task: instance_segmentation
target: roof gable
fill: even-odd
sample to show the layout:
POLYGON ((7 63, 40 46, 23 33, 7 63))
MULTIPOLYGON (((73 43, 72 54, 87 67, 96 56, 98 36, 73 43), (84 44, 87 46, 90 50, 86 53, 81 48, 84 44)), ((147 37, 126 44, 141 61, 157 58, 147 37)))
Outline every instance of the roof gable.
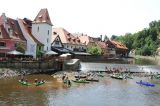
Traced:
POLYGON ((83 45, 85 44, 81 43, 80 39, 76 36, 74 36, 66 30, 63 28, 54 28, 53 31, 53 35, 59 35, 60 39, 61 39, 62 43, 75 44, 79 45, 83 45))
POLYGON ((0 29, 1 35, 0 34, 1 37, 0 38, 6 39, 10 39, 9 35, 8 34, 3 25, 0 25, 0 29))
POLYGON ((50 19, 50 17, 47 9, 41 9, 40 11, 34 20, 33 23, 47 23, 48 24, 53 25, 50 19))

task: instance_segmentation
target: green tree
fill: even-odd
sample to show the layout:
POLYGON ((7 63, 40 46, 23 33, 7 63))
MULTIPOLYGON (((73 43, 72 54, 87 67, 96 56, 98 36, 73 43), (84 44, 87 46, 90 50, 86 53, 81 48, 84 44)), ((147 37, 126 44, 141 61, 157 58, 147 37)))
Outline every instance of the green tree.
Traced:
POLYGON ((16 44, 16 50, 20 52, 25 53, 25 48, 23 44, 19 42, 17 43, 16 44))
POLYGON ((92 45, 87 48, 87 52, 93 55, 101 55, 102 53, 102 52, 101 48, 96 45, 92 45))

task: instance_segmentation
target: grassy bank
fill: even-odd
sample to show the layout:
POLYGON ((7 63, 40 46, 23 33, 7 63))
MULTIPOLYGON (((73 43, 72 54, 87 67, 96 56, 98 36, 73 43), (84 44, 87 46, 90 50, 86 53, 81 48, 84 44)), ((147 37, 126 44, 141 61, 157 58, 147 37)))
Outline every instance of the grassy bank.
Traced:
POLYGON ((143 59, 147 59, 153 61, 154 61, 158 64, 156 65, 160 65, 160 56, 144 56, 137 55, 133 56, 135 58, 140 59, 138 58, 143 59))

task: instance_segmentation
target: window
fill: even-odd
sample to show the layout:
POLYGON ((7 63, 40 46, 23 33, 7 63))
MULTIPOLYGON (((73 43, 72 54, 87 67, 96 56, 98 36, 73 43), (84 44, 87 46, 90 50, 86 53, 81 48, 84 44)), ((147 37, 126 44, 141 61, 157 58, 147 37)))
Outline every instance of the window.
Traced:
POLYGON ((55 44, 58 45, 59 45, 59 41, 55 41, 55 44))
POLYGON ((47 50, 48 52, 48 48, 47 46, 47 50))
POLYGON ((37 32, 39 32, 39 27, 38 25, 37 32))
POLYGON ((49 40, 47 37, 47 42, 48 44, 49 40))
POLYGON ((6 43, 4 42, 0 42, 0 47, 6 47, 6 43))
POLYGON ((1 36, 1 31, 0 34, 1 36))
POLYGON ((48 36, 49 34, 49 29, 48 31, 48 36))

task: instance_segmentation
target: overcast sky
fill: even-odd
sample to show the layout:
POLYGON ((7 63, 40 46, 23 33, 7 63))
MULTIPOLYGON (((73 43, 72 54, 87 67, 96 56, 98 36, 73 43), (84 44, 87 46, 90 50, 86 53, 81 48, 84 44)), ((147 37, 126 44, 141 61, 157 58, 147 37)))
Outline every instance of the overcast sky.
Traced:
POLYGON ((18 18, 22 18, 26 17, 32 20, 36 17, 41 8, 47 8, 49 12, 50 17, 54 27, 62 27, 72 33, 76 32, 85 33, 89 35, 90 36, 97 37, 102 34, 110 37, 112 35, 122 35, 128 32, 129 32, 133 33, 143 29, 144 28, 148 27, 149 22, 160 19, 160 0, 1 0, 0 10, 0 14, 5 13, 7 17, 10 17, 16 19, 18 16, 18 18))

